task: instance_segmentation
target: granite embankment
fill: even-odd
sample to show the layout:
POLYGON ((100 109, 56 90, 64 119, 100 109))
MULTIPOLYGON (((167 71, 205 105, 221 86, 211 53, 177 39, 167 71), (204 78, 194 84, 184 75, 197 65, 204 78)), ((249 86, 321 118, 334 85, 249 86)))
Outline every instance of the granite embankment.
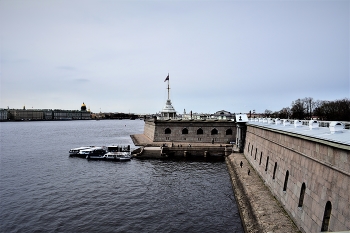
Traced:
POLYGON ((276 233, 279 232, 283 233, 290 232, 300 232, 283 208, 270 192, 261 179, 245 158, 243 154, 239 153, 233 153, 226 158, 226 161, 229 173, 230 173, 233 189, 239 209, 245 231, 246 232, 272 232, 276 233))

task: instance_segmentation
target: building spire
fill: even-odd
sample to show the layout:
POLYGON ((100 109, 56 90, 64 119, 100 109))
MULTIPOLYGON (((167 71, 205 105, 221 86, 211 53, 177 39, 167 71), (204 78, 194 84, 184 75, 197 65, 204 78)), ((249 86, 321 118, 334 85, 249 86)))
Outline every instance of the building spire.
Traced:
POLYGON ((169 76, 169 72, 164 82, 168 81, 167 90, 168 88, 168 98, 166 102, 166 104, 161 112, 162 117, 169 119, 171 118, 175 118, 176 116, 176 112, 173 106, 172 105, 170 98, 170 93, 169 76))

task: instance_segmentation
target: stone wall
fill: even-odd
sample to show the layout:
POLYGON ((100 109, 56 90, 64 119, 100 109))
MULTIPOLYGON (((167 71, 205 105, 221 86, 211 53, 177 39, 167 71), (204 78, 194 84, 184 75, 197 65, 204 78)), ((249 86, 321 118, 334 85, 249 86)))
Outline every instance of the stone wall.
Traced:
POLYGON ((322 227, 326 206, 331 207, 331 211, 328 231, 341 231, 350 230, 350 197, 349 193, 350 183, 350 155, 349 146, 298 135, 253 125, 247 125, 247 130, 244 151, 245 156, 270 189, 272 193, 285 209, 302 232, 320 232, 322 227), (304 192, 303 202, 301 197, 304 192))
POLYGON ((154 141, 155 128, 155 124, 153 120, 145 120, 144 129, 144 135, 150 139, 152 141, 154 141))
POLYGON ((171 142, 206 143, 220 143, 227 144, 225 143, 235 142, 236 132, 236 126, 234 121, 228 120, 155 120, 146 120, 144 128, 144 134, 154 142, 165 141, 171 142))

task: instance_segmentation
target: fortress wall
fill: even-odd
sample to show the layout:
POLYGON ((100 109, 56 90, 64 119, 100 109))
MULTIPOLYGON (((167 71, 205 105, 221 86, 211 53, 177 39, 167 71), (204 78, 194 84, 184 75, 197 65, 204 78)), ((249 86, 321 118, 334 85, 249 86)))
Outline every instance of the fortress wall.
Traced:
POLYGON ((164 142, 168 141, 171 142, 206 143, 210 143, 214 140, 215 143, 220 143, 225 144, 235 140, 236 134, 236 124, 232 121, 192 121, 188 120, 178 121, 176 120, 162 121, 159 120, 154 122, 145 121, 145 132, 146 136, 150 138, 155 142, 164 142), (166 134, 165 131, 167 128, 171 130, 171 134, 166 134), (203 129, 203 134, 197 134, 198 129, 203 129), (183 134, 183 130, 185 127, 188 131, 188 134, 183 134), (217 129, 217 134, 212 135, 212 130, 217 129), (227 134, 227 130, 231 130, 231 134, 227 134))
POLYGON ((302 232, 320 232, 327 202, 331 202, 331 212, 329 224, 329 231, 341 231, 350 230, 350 197, 349 193, 350 183, 350 153, 348 149, 342 145, 321 140, 270 129, 247 124, 247 130, 244 151, 244 155, 261 177, 272 193, 285 209, 302 232), (305 184, 305 188, 304 199, 301 207, 298 208, 303 184, 305 184), (289 174, 286 180, 287 170, 289 174))
POLYGON ((148 120, 146 120, 144 126, 144 135, 150 139, 152 141, 154 141, 155 127, 154 121, 148 120))

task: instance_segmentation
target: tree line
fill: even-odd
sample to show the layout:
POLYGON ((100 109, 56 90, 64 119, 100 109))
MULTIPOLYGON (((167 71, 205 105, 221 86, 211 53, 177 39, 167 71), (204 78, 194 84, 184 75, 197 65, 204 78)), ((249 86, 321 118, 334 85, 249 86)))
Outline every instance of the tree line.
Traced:
POLYGON ((338 100, 331 101, 321 100, 315 100, 310 97, 304 97, 306 98, 296 100, 292 102, 290 107, 284 107, 279 111, 273 112, 267 109, 265 111, 265 117, 269 117, 285 119, 304 119, 306 120, 315 119, 327 121, 350 121, 350 99, 346 98, 338 100))

